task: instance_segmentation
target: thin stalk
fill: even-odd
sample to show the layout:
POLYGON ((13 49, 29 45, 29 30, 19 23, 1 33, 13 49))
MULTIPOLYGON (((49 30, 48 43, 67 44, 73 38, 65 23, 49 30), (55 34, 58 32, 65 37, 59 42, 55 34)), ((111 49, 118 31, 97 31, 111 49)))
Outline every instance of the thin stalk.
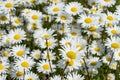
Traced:
MULTIPOLYGON (((49 51, 48 44, 48 40, 46 38, 46 42, 47 54, 49 57, 49 51)), ((50 62, 50 58, 48 58, 48 61, 50 66, 51 74, 53 72, 52 67, 50 62)))

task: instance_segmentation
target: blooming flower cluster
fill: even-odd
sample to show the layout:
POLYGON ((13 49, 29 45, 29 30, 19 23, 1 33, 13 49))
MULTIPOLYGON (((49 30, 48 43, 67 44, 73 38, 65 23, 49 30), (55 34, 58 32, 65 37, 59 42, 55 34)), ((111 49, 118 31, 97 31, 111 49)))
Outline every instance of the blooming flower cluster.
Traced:
POLYGON ((78 0, 67 0, 0 0, 0 80, 119 80, 120 78, 119 74, 120 70, 120 5, 115 6, 116 0, 84 0, 84 4, 78 0), (115 7, 115 11, 110 10, 115 7))

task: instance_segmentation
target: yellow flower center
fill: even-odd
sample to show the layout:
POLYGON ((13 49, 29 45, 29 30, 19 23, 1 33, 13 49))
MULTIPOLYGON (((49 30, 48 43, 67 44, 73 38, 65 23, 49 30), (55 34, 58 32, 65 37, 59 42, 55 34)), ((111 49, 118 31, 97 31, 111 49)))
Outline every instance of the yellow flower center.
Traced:
POLYGON ((60 20, 67 20, 67 18, 68 17, 64 16, 59 17, 62 19, 60 20))
POLYGON ((16 24, 20 24, 20 20, 19 19, 15 19, 14 21, 16 24))
POLYGON ((34 56, 37 58, 41 57, 40 56, 39 52, 38 54, 37 52, 34 56))
POLYGON ((72 7, 71 10, 73 12, 77 12, 78 10, 78 8, 76 7, 72 7))
POLYGON ((98 29, 94 26, 92 26, 87 29, 92 32, 97 30, 98 29))
POLYGON ((115 68, 116 66, 113 62, 111 65, 112 68, 115 68))
POLYGON ((78 48, 80 52, 83 48, 81 44, 77 44, 76 47, 77 48, 78 48))
POLYGON ((50 38, 50 35, 49 34, 45 34, 43 37, 43 38, 48 39, 50 38))
POLYGON ((118 52, 118 56, 120 57, 120 52, 118 52))
POLYGON ((7 20, 7 17, 6 16, 2 16, 1 15, 0 20, 5 21, 7 20))
POLYGON ((31 3, 35 3, 35 0, 30 0, 31 3))
POLYGON ((26 80, 33 80, 33 78, 29 78, 26 80))
POLYGON ((59 29, 64 32, 66 30, 64 29, 66 28, 62 27, 59 29))
POLYGON ((23 50, 19 50, 16 54, 18 55, 16 56, 20 56, 24 55, 24 51, 23 50))
POLYGON ((99 47, 95 47, 94 50, 98 52, 100 51, 100 48, 99 47))
POLYGON ((61 10, 57 7, 56 7, 52 10, 55 12, 59 12, 61 10))
POLYGON ((92 14, 93 13, 96 13, 98 11, 95 9, 91 9, 92 14))
POLYGON ((106 2, 110 2, 112 0, 103 0, 106 2))
POLYGON ((0 70, 3 70, 4 66, 3 64, 0 64, 0 70))
POLYGON ((117 34, 117 30, 111 30, 112 35, 113 34, 117 34))
POLYGON ((8 39, 10 38, 6 39, 6 43, 10 43, 10 39, 8 39))
POLYGON ((115 42, 111 44, 111 47, 116 49, 120 47, 119 43, 115 42))
POLYGON ((49 55, 48 53, 46 56, 47 59, 50 59, 51 57, 50 53, 49 55))
POLYGON ((29 67, 29 63, 25 61, 21 63, 21 66, 25 68, 29 67))
POLYGON ((107 26, 110 27, 114 24, 111 23, 110 22, 106 23, 107 26))
POLYGON ((0 33, 0 37, 4 36, 2 35, 4 34, 0 33))
POLYGON ((70 45, 71 43, 72 42, 66 41, 65 45, 70 45))
POLYGON ((52 43, 48 41, 49 42, 45 43, 45 47, 46 46, 50 47, 52 44, 52 43))
POLYGON ((45 64, 42 66, 44 70, 49 70, 50 68, 49 64, 45 64))
POLYGON ((98 34, 97 33, 93 33, 93 37, 98 37, 98 34))
POLYGON ((77 58, 76 57, 76 53, 73 51, 68 51, 66 54, 68 58, 73 59, 77 58))
POLYGON ((68 64, 69 66, 73 66, 74 64, 74 60, 73 59, 69 61, 68 64))
POLYGON ((96 61, 92 61, 90 64, 90 65, 94 66, 98 63, 96 61))
POLYGON ((34 20, 38 20, 39 16, 37 15, 32 15, 32 19, 34 20))
POLYGON ((71 34, 72 36, 76 36, 78 34, 76 32, 72 32, 71 34))
POLYGON ((3 56, 8 57, 9 55, 9 54, 6 50, 3 54, 3 56))
POLYGON ((90 18, 85 18, 84 22, 88 24, 92 23, 92 19, 90 18))
POLYGON ((111 58, 109 57, 106 58, 107 61, 111 61, 111 58))
POLYGON ((21 76, 23 75, 23 72, 19 71, 15 74, 20 77, 21 76))
POLYGON ((9 2, 10 3, 7 3, 6 2, 5 7, 9 8, 13 7, 13 4, 9 2))
POLYGON ((54 3, 57 3, 59 1, 57 0, 53 0, 54 3))
POLYGON ((21 35, 19 34, 15 34, 14 37, 15 40, 20 40, 21 39, 21 35))
POLYGON ((114 19, 114 17, 112 16, 107 16, 107 19, 111 21, 115 20, 114 19))

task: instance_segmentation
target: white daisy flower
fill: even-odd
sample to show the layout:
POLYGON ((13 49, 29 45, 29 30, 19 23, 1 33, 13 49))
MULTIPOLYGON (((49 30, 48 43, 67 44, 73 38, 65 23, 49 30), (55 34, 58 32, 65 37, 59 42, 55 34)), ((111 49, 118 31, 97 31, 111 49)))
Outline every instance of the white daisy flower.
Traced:
POLYGON ((111 73, 107 74, 107 80, 115 80, 115 75, 111 73))
POLYGON ((29 57, 25 56, 24 57, 20 57, 20 58, 15 60, 15 66, 17 67, 25 70, 25 72, 29 71, 29 68, 30 70, 33 66, 35 62, 33 61, 34 60, 29 57))
POLYGON ((120 49, 119 49, 115 51, 114 54, 113 58, 116 60, 120 60, 120 49))
POLYGON ((116 70, 117 69, 117 65, 118 63, 114 61, 115 62, 111 62, 109 66, 110 68, 111 69, 116 70))
POLYGON ((31 52, 31 56, 35 59, 39 59, 41 56, 41 51, 39 50, 34 50, 31 52))
POLYGON ((25 36, 25 31, 21 29, 17 28, 18 29, 10 30, 9 34, 10 36, 11 41, 12 39, 12 43, 21 43, 23 39, 24 41, 26 38, 25 39, 26 34, 25 36))
POLYGON ((42 53, 43 59, 51 60, 55 60, 55 53, 53 51, 49 50, 47 54, 47 51, 44 51, 43 55, 42 53))
POLYGON ((61 76, 60 75, 56 75, 52 77, 51 76, 50 80, 61 80, 61 76))
POLYGON ((36 76, 38 75, 32 72, 27 72, 25 75, 25 80, 39 80, 38 76, 36 76))
POLYGON ((106 31, 109 36, 115 36, 120 35, 120 31, 119 33, 120 29, 119 26, 113 25, 115 26, 106 28, 106 31))
POLYGON ((116 2, 116 0, 99 0, 98 3, 104 6, 109 7, 113 6, 116 2))
POLYGON ((82 76, 76 73, 69 73, 67 76, 67 80, 84 80, 84 76, 82 76))
POLYGON ((80 17, 77 21, 77 23, 83 24, 82 25, 82 27, 86 27, 91 26, 97 24, 98 24, 98 18, 96 17, 91 16, 93 15, 80 15, 80 17))
POLYGON ((100 67, 102 64, 99 59, 98 57, 90 57, 87 61, 88 64, 87 64, 89 68, 95 68, 95 69, 100 67))
POLYGON ((22 24, 22 20, 20 18, 16 17, 11 17, 11 21, 13 26, 18 27, 16 26, 21 26, 22 24))
POLYGON ((29 53, 29 49, 25 47, 27 46, 25 45, 15 45, 17 46, 13 46, 11 50, 11 52, 14 56, 15 57, 19 58, 29 53))
POLYGON ((80 3, 76 2, 72 2, 68 4, 65 6, 65 11, 71 15, 75 15, 78 14, 83 11, 82 6, 80 3))
POLYGON ((112 38, 107 38, 105 46, 106 46, 112 50, 114 51, 118 49, 120 49, 120 39, 117 37, 110 37, 112 38))
POLYGON ((38 72, 41 72, 45 74, 48 74, 51 73, 51 69, 52 69, 52 71, 55 71, 55 65, 54 64, 52 64, 52 62, 50 62, 50 65, 48 61, 40 61, 40 63, 37 64, 37 70, 38 70, 38 72), (50 66, 51 65, 51 66, 50 66))
POLYGON ((56 22, 60 23, 59 22, 63 24, 70 24, 72 22, 73 18, 72 16, 67 13, 63 12, 59 13, 61 14, 57 14, 59 15, 55 18, 57 18, 56 21, 56 22))
POLYGON ((64 3, 60 3, 58 4, 53 4, 47 7, 47 10, 48 14, 53 14, 51 15, 58 14, 63 11, 64 3))

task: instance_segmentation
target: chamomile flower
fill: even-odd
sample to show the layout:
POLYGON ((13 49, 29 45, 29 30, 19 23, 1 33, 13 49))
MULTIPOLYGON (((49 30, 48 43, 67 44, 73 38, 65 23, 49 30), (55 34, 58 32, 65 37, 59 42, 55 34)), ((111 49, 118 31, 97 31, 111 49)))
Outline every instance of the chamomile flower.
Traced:
POLYGON ((7 58, 2 58, 1 56, 0 61, 1 61, 0 64, 0 74, 3 73, 7 73, 7 69, 9 65, 8 60, 7 62, 7 58))
POLYGON ((33 21, 37 21, 42 19, 42 13, 40 12, 34 11, 33 10, 29 16, 28 20, 33 21))
POLYGON ((83 24, 81 25, 84 27, 86 27, 91 26, 98 23, 98 18, 96 18, 90 15, 82 15, 84 14, 80 15, 80 17, 77 21, 77 23, 83 24))
POLYGON ((12 44, 11 40, 12 41, 9 35, 8 33, 8 35, 4 35, 2 38, 2 43, 4 43, 4 44, 9 46, 10 45, 12 44))
POLYGON ((45 50, 42 56, 43 56, 43 59, 50 60, 55 60, 55 53, 54 52, 49 50, 48 52, 46 51, 45 50))
POLYGON ((35 36, 33 37, 37 39, 41 38, 46 40, 47 39, 53 38, 51 37, 55 35, 52 34, 54 33, 54 30, 50 29, 46 30, 48 29, 42 29, 40 30, 36 30, 33 36, 35 36), (39 34, 39 35, 38 36, 38 34, 39 34))
POLYGON ((111 73, 107 74, 107 80, 115 80, 115 75, 111 73))
POLYGON ((101 42, 92 41, 94 42, 90 45, 89 52, 90 50, 92 54, 102 55, 102 54, 104 50, 103 44, 102 46, 100 43, 101 42))
POLYGON ((97 38, 96 39, 101 37, 100 32, 93 32, 92 34, 93 38, 97 38))
POLYGON ((98 1, 98 3, 104 6, 109 7, 113 6, 116 2, 116 0, 102 0, 98 1))
POLYGON ((103 63, 109 64, 111 60, 111 56, 112 56, 110 53, 106 55, 102 58, 103 63))
POLYGON ((60 42, 61 45, 64 46, 68 46, 72 45, 72 42, 73 38, 69 37, 64 37, 66 38, 62 38, 60 42))
POLYGON ((10 15, 8 14, 4 14, 0 15, 0 24, 5 24, 9 23, 10 19, 10 15))
POLYGON ((109 36, 115 36, 120 35, 120 31, 119 33, 120 29, 119 27, 115 25, 116 26, 110 27, 108 27, 106 32, 107 32, 109 36))
POLYGON ((24 72, 29 71, 29 68, 30 70, 33 66, 35 62, 34 62, 32 58, 25 56, 24 57, 20 57, 20 58, 15 60, 15 66, 17 67, 25 70, 26 71, 24 72))
POLYGON ((105 45, 109 48, 114 51, 118 49, 120 49, 120 39, 117 37, 110 37, 112 38, 107 38, 106 43, 105 45))
POLYGON ((95 6, 99 3, 95 0, 88 0, 88 5, 93 6, 95 6))
POLYGON ((13 26, 18 27, 16 26, 21 26, 22 24, 22 20, 20 18, 16 17, 12 17, 11 20, 13 26))
POLYGON ((15 9, 14 6, 15 8, 15 4, 13 0, 6 0, 8 1, 4 1, 4 6, 3 4, 4 9, 9 10, 9 11, 15 9))
POLYGON ((52 29, 57 30, 60 34, 64 34, 65 36, 65 33, 69 33, 70 31, 70 29, 68 25, 67 24, 61 25, 62 24, 57 25, 59 24, 54 24, 53 26, 52 24, 52 29))
POLYGON ((35 59, 39 59, 41 56, 41 51, 39 50, 34 50, 31 52, 31 56, 35 59))
POLYGON ((14 56, 18 58, 23 56, 29 53, 29 49, 25 47, 27 46, 25 45, 15 45, 17 46, 13 46, 11 50, 11 52, 14 56))
POLYGON ((7 57, 11 56, 11 55, 9 47, 7 50, 7 48, 3 50, 2 49, 2 53, 1 51, 3 57, 5 58, 9 58, 7 57))
POLYGON ((98 57, 91 57, 88 61, 88 67, 91 68, 99 68, 102 64, 99 59, 98 57))
POLYGON ((25 39, 26 34, 25 36, 25 31, 21 29, 17 28, 18 29, 12 30, 9 32, 11 40, 12 40, 12 43, 21 43, 23 39, 24 41, 26 38, 25 39))
POLYGON ((106 22, 113 23, 113 24, 118 23, 118 19, 116 18, 118 18, 116 14, 115 16, 115 13, 108 12, 106 16, 106 22))
POLYGON ((27 74, 25 76, 25 80, 39 80, 38 76, 36 76, 38 75, 32 72, 27 72, 27 74))
POLYGON ((85 80, 83 79, 85 78, 77 73, 69 73, 67 76, 67 80, 85 80))
MULTIPOLYGON (((93 77, 94 76, 98 74, 98 70, 93 68, 94 69, 88 69, 88 71, 89 75, 93 77)), ((87 71, 86 70, 85 75, 87 75, 87 71)))
POLYGON ((119 49, 115 51, 114 54, 113 58, 116 60, 120 60, 120 50, 119 49))
POLYGON ((72 16, 67 13, 63 12, 59 13, 61 14, 58 14, 56 21, 57 22, 64 24, 70 24, 72 22, 73 18, 72 16))
POLYGON ((82 6, 80 3, 76 2, 72 2, 70 3, 65 6, 65 10, 68 14, 73 15, 79 14, 79 13, 83 11, 82 6))
POLYGON ((63 46, 61 50, 60 48, 61 54, 64 60, 79 59, 81 58, 81 57, 79 53, 78 49, 73 46, 64 46, 64 48, 63 46))
POLYGON ((51 38, 48 40, 41 39, 41 42, 43 43, 39 43, 40 47, 43 48, 49 47, 48 48, 52 49, 56 46, 56 42, 57 40, 53 38, 51 38))
POLYGON ((15 67, 11 72, 10 74, 13 79, 18 79, 19 80, 23 79, 24 74, 25 75, 24 71, 25 70, 17 67, 15 67))
POLYGON ((33 32, 36 30, 38 30, 42 29, 42 27, 41 22, 37 21, 32 21, 28 23, 27 27, 28 31, 33 32))
POLYGON ((53 4, 47 7, 47 9, 48 13, 54 15, 55 14, 59 14, 62 10, 63 12, 64 3, 60 3, 58 4, 53 4))
POLYGON ((115 62, 111 62, 109 66, 111 69, 116 70, 117 66, 117 62, 113 61, 115 62))
POLYGON ((55 72, 55 66, 54 63, 53 65, 51 61, 49 65, 49 63, 48 61, 39 61, 41 62, 37 64, 37 68, 38 72, 43 72, 41 73, 47 74, 51 73, 51 68, 53 72, 54 70, 55 72), (50 65, 51 64, 51 67, 50 65))

